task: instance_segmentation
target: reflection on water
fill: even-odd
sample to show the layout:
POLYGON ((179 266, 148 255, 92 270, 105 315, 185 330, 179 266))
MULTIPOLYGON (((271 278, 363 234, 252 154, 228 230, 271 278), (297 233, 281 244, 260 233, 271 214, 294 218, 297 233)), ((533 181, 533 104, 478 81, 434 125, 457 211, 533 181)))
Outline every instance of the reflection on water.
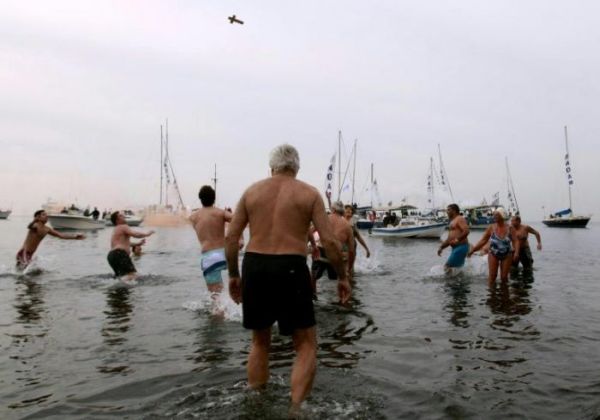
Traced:
POLYGON ((471 305, 469 305, 468 299, 470 292, 470 281, 462 277, 456 277, 453 280, 446 282, 444 287, 445 291, 448 296, 448 301, 445 307, 446 311, 450 313, 450 323, 458 327, 465 328, 469 327, 468 317, 469 313, 468 311, 471 305))
POLYGON ((193 346, 193 354, 185 358, 192 361, 199 366, 193 371, 201 371, 213 368, 218 367, 220 363, 228 360, 232 353, 232 350, 228 344, 226 333, 229 326, 221 316, 216 316, 210 315, 198 329, 194 331, 196 336, 193 346))
POLYGON ((27 278, 23 278, 18 280, 16 284, 18 288, 14 306, 17 311, 17 318, 16 322, 24 324, 31 324, 38 323, 46 311, 43 298, 44 292, 44 286, 33 280, 27 278))
POLYGON ((106 317, 101 332, 104 342, 108 347, 109 351, 102 359, 103 364, 97 367, 98 371, 105 374, 116 374, 114 373, 126 374, 131 370, 127 362, 127 353, 123 347, 127 341, 127 333, 130 329, 131 315, 133 311, 133 306, 130 299, 130 289, 126 287, 113 287, 106 291, 107 309, 103 312, 106 317))

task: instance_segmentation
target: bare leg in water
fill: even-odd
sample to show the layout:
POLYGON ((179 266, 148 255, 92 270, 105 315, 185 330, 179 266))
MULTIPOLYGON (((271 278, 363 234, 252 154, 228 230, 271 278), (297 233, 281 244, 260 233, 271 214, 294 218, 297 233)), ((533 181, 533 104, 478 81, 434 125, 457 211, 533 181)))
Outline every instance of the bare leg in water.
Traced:
POLYGON ((269 376, 269 361, 268 359, 271 341, 271 327, 261 330, 253 330, 251 350, 248 357, 247 374, 248 372, 248 384, 251 389, 258 389, 262 387, 268 382, 269 376))
POLYGON ((317 351, 316 330, 315 326, 308 328, 295 330, 293 334, 293 342, 296 353, 296 357, 293 365, 291 379, 291 397, 292 401, 290 409, 291 415, 298 410, 302 402, 306 399, 312 388, 316 370, 316 355, 317 351))

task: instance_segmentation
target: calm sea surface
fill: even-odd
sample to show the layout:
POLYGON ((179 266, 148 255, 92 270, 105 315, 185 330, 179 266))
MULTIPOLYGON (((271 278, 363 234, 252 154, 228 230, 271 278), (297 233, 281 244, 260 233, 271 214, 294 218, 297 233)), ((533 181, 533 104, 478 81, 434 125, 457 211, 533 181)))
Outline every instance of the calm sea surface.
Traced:
MULTIPOLYGON (((544 251, 533 250, 536 268, 532 278, 515 277, 505 286, 487 287, 485 261, 475 256, 463 274, 449 280, 438 273, 448 251, 440 259, 436 254, 437 241, 366 238, 374 254, 368 261, 360 251, 353 300, 347 308, 335 304, 335 282, 321 279, 316 310, 319 337, 318 370, 313 392, 305 407, 306 418, 458 418, 524 418, 597 419, 600 415, 600 278, 598 225, 584 230, 557 230, 534 224, 542 234, 544 251)), ((239 307, 224 301, 225 316, 214 316, 199 265, 199 249, 192 228, 165 228, 149 239, 145 255, 135 262, 142 276, 137 285, 128 288, 112 278, 106 259, 111 228, 88 234, 86 241, 62 241, 48 236, 41 245, 33 269, 24 276, 14 275, 14 256, 24 238, 29 217, 0 221, 0 418, 285 418, 289 401, 289 375, 294 353, 289 339, 275 336, 271 358, 271 383, 263 394, 247 391, 245 369, 250 333, 242 328, 239 307)), ((481 233, 470 235, 473 243, 481 233)))

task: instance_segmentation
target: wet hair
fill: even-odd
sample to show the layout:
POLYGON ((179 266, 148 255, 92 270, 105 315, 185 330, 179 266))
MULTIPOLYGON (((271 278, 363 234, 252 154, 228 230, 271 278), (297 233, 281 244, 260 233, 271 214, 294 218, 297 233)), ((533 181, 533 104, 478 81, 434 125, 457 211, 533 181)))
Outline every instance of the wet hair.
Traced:
POLYGON ((352 212, 353 215, 355 213, 355 209, 352 205, 348 204, 347 203, 344 207, 345 211, 346 209, 350 209, 352 212))
POLYGON ((460 212, 460 210, 458 205, 454 203, 447 205, 448 210, 449 209, 450 209, 454 210, 458 215, 460 212))
POLYGON ((215 191, 211 186, 205 185, 200 188, 198 196, 201 202, 204 207, 208 207, 213 205, 215 201, 216 195, 215 191))
POLYGON ((117 218, 119 214, 119 211, 116 211, 111 214, 110 219, 113 225, 117 226, 117 218))
POLYGON ((300 167, 300 160, 298 152, 294 147, 288 144, 283 144, 276 147, 271 151, 269 163, 271 170, 276 173, 279 172, 289 171, 295 174, 297 173, 300 167))
POLYGON ((521 217, 519 215, 515 215, 514 214, 513 219, 519 222, 521 222, 521 217))
POLYGON ((336 213, 341 214, 345 213, 344 212, 344 206, 342 202, 340 201, 335 201, 331 206, 331 210, 336 213))
POLYGON ((43 213, 46 211, 42 209, 43 210, 38 210, 34 213, 33 218, 34 216, 34 220, 27 226, 28 230, 32 230, 34 229, 36 220, 35 219, 43 213))

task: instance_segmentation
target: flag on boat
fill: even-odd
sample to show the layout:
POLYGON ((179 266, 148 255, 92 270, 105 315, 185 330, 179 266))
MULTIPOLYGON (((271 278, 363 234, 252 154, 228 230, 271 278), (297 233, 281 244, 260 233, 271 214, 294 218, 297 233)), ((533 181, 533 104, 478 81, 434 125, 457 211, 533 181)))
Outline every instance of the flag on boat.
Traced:
POLYGON ((325 193, 326 197, 330 199, 332 194, 333 184, 333 180, 335 165, 336 155, 334 154, 331 159, 330 164, 327 171, 326 180, 326 184, 325 193))
POLYGON ((566 155, 565 153, 565 168, 569 185, 573 185, 574 182, 573 177, 571 171, 569 156, 568 152, 566 155))

